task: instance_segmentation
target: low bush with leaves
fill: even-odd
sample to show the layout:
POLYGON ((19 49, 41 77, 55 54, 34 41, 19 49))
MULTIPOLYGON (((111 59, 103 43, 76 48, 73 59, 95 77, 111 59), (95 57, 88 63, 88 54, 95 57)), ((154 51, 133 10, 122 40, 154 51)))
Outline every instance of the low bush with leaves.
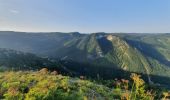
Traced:
MULTIPOLYGON (((67 76, 63 76, 57 73, 57 71, 50 72, 45 68, 41 70, 36 72, 30 71, 20 72, 22 71, 14 72, 1 72, 0 75, 0 99, 15 100, 111 100, 115 99, 130 100, 151 100, 155 99, 156 92, 148 90, 146 90, 145 83, 140 77, 140 75, 134 74, 130 75, 134 85, 130 86, 129 80, 121 79, 123 80, 116 80, 114 83, 112 88, 110 88, 104 85, 98 84, 94 82, 80 78, 72 78, 67 76)), ((166 92, 163 93, 165 94, 160 97, 164 99, 166 99, 170 95, 166 92)))

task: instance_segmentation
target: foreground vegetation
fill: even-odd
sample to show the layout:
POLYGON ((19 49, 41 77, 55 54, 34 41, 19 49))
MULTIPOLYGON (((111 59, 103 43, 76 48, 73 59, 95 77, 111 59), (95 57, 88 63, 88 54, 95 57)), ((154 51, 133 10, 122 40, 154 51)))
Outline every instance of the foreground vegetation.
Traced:
POLYGON ((66 76, 59 75, 57 71, 50 72, 48 69, 44 68, 42 70, 35 72, 31 71, 5 72, 1 72, 0 75, 0 99, 15 100, 111 100, 115 99, 130 100, 139 100, 139 99, 143 100, 164 99, 168 98, 169 95, 168 92, 159 92, 155 89, 149 89, 146 85, 144 81, 140 77, 140 75, 134 74, 130 75, 131 81, 123 79, 121 80, 114 80, 111 87, 105 86, 107 85, 98 84, 95 82, 90 81, 85 79, 86 78, 82 76, 79 78, 73 78, 66 76))

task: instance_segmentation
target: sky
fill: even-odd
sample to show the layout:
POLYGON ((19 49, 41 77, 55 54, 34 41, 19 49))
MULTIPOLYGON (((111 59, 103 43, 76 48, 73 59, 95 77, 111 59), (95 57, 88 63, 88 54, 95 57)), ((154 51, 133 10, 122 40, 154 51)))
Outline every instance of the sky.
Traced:
POLYGON ((76 31, 84 33, 99 32, 124 32, 131 33, 129 32, 150 33, 166 33, 170 32, 170 0, 0 0, 0 31, 14 31, 37 32, 74 32, 76 31))

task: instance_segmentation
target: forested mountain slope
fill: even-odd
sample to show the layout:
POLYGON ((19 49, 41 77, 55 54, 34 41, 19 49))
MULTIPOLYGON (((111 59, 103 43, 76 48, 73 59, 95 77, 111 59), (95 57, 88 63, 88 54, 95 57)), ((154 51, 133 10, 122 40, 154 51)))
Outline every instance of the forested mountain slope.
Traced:
POLYGON ((64 66, 58 62, 57 61, 53 61, 49 59, 45 58, 42 58, 30 53, 24 53, 22 52, 9 49, 0 48, 0 71, 13 70, 13 71, 16 70, 26 70, 24 71, 31 70, 37 70, 42 68, 46 66, 48 66, 48 68, 52 70, 57 69, 55 70, 61 71, 66 73, 66 70, 64 70, 64 66))
POLYGON ((123 77, 131 72, 135 72, 140 73, 144 75, 148 81, 152 82, 161 83, 159 82, 165 83, 169 83, 168 79, 170 80, 170 38, 170 34, 145 34, 125 33, 127 34, 119 33, 120 34, 112 33, 114 34, 108 33, 99 33, 85 34, 81 34, 77 32, 67 33, 61 33, 57 32, 49 33, 35 33, 13 32, 0 32, 0 48, 6 48, 29 53, 35 54, 36 56, 48 58, 53 60, 58 61, 69 70, 79 75, 85 75, 92 76, 98 78, 98 77, 103 78, 123 77), (160 81, 158 77, 165 77, 166 81, 160 81))

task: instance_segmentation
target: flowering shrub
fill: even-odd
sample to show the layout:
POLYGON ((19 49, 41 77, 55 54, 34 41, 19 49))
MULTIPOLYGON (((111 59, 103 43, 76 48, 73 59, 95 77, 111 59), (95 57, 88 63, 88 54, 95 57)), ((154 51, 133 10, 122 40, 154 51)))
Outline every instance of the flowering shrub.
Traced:
MULTIPOLYGON (((155 91, 149 90, 147 90, 146 85, 146 83, 141 78, 141 76, 133 73, 130 77, 132 81, 131 81, 124 79, 118 80, 117 78, 114 82, 114 87, 109 87, 99 84, 90 81, 81 76, 79 77, 81 78, 72 78, 67 76, 63 76, 57 73, 57 71, 50 72, 48 69, 44 68, 43 69, 37 72, 26 71, 24 72, 6 72, 0 73, 0 99, 15 100, 68 100, 111 100, 115 99, 128 100, 151 100, 155 99, 155 91)), ((164 92, 160 98, 157 99, 166 99, 170 96, 168 92, 164 92)))

